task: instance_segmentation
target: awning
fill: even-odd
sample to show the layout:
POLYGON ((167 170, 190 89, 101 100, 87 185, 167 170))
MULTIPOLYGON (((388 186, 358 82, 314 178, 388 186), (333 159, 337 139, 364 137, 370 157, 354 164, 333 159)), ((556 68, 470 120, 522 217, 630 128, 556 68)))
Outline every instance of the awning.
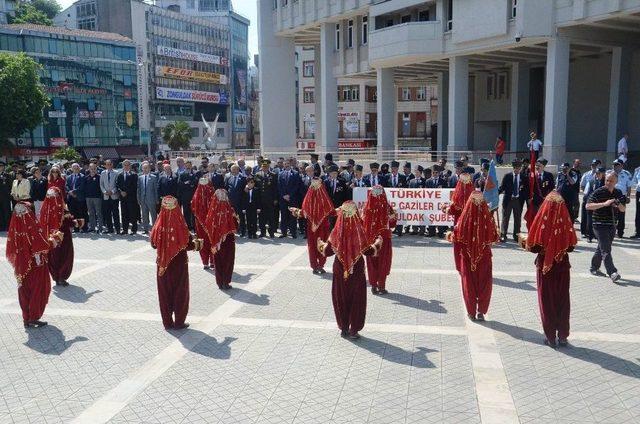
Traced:
POLYGON ((132 159, 141 158, 145 156, 146 154, 140 146, 120 146, 115 148, 116 150, 120 157, 120 158, 125 159, 125 158, 132 159))
POLYGON ((83 150, 83 154, 86 159, 90 159, 95 157, 102 156, 103 159, 119 159, 119 155, 115 147, 85 147, 81 150, 83 150))

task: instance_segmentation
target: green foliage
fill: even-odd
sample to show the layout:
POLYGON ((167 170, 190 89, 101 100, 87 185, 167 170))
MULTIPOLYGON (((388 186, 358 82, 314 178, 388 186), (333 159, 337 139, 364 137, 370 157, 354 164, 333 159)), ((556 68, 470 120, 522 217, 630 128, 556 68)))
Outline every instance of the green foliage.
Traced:
POLYGON ((54 158, 58 160, 65 160, 69 162, 76 162, 81 159, 81 155, 72 147, 62 147, 56 151, 53 155, 54 158))
POLYGON ((30 3, 32 5, 38 10, 45 14, 48 18, 53 19, 62 9, 59 3, 55 0, 31 0, 30 3))
POLYGON ((180 150, 189 148, 191 137, 191 127, 184 121, 177 121, 167 125, 162 131, 163 140, 166 142, 171 150, 180 150))
POLYGON ((16 54, 0 53, 0 103, 0 146, 5 147, 9 146, 9 138, 17 138, 25 132, 32 130, 43 122, 43 109, 49 105, 49 100, 39 80, 38 72, 40 65, 31 58, 22 53, 16 54))
POLYGON ((47 16, 44 12, 38 9, 30 3, 21 3, 18 7, 15 12, 15 17, 11 18, 11 23, 16 24, 33 24, 49 26, 53 25, 52 19, 47 16))

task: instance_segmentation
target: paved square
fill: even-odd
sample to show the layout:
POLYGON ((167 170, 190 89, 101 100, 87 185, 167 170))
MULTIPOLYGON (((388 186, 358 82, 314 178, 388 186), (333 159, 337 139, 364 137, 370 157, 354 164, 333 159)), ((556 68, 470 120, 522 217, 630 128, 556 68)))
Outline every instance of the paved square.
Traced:
MULTIPOLYGON (((233 292, 217 291, 212 273, 203 270, 195 253, 190 253, 191 299, 188 331, 164 332, 158 311, 155 276, 155 254, 145 238, 75 236, 76 261, 69 288, 54 288, 44 317, 51 325, 42 329, 23 330, 12 271, 4 257, 5 234, 0 235, 0 423, 86 422, 141 423, 498 423, 502 422, 541 423, 640 423, 640 243, 627 239, 615 241, 614 258, 624 280, 617 285, 588 273, 588 264, 595 245, 581 242, 572 259, 572 347, 556 351, 542 345, 532 254, 517 249, 513 243, 494 247, 494 291, 486 325, 471 324, 465 317, 450 245, 443 241, 406 236, 394 239, 394 259, 388 297, 368 296, 367 325, 356 343, 341 339, 335 325, 330 296, 331 275, 315 276, 308 270, 305 241, 239 240, 233 292)), ((634 210, 627 214, 630 235, 634 210)))

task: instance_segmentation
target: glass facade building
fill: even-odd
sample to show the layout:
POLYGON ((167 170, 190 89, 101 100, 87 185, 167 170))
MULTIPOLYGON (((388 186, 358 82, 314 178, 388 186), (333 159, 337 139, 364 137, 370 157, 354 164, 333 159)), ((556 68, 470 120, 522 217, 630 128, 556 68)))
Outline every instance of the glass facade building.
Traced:
POLYGON ((77 147, 139 145, 137 68, 135 46, 131 39, 115 34, 28 25, 0 25, 0 51, 24 52, 41 64, 40 79, 51 101, 50 107, 44 111, 45 123, 22 137, 22 147, 58 147, 67 145, 77 147))

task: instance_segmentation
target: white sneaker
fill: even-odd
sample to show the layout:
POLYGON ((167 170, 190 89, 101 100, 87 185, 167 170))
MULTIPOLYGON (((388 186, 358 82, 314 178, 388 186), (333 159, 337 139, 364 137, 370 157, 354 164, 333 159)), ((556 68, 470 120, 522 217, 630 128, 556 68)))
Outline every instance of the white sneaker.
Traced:
POLYGON ((621 276, 616 272, 615 272, 611 274, 610 277, 613 283, 617 282, 619 279, 620 281, 621 276))

